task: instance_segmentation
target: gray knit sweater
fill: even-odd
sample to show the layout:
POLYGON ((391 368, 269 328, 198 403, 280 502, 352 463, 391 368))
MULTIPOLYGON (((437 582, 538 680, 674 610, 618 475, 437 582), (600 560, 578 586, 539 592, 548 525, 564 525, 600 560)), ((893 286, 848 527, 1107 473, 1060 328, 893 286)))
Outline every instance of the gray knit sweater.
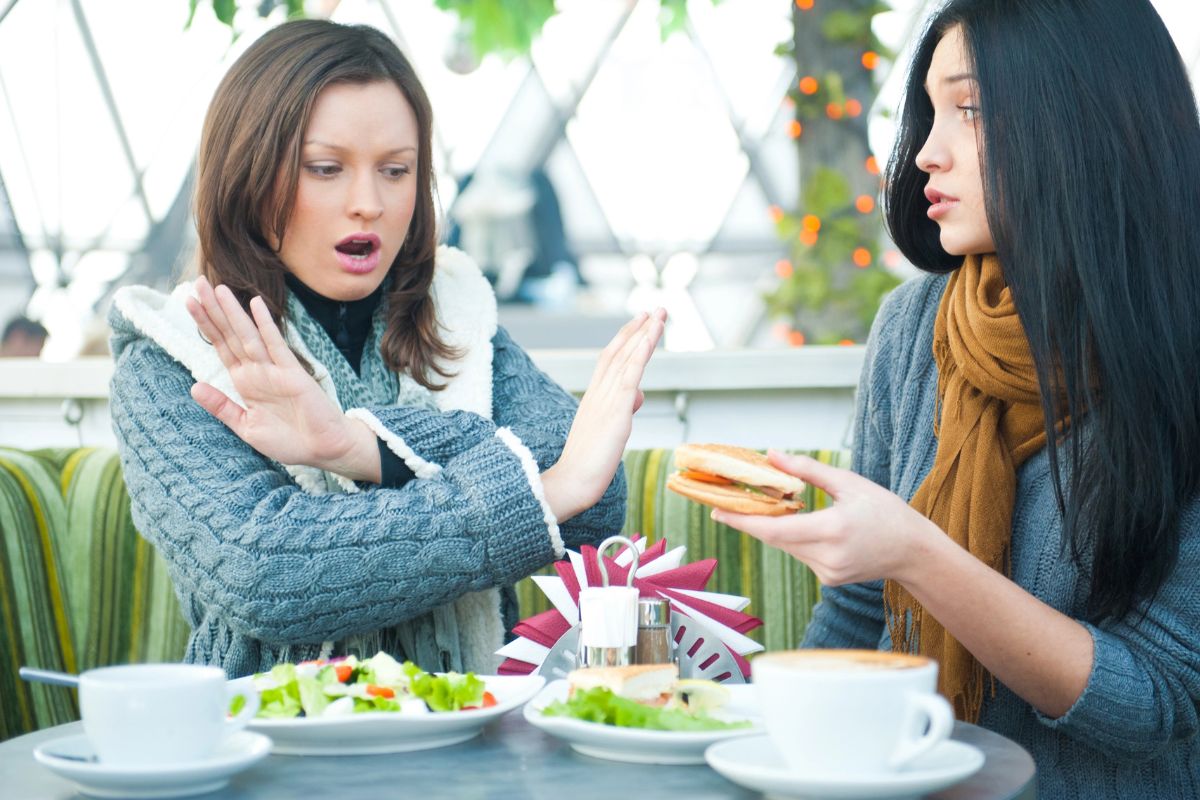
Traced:
MULTIPOLYGON (((1038 768, 1038 796, 1044 800, 1200 798, 1200 498, 1182 516, 1183 535, 1177 567, 1142 620, 1134 616, 1098 627, 1085 623, 1094 640, 1094 666, 1083 694, 1069 711, 1057 719, 1049 719, 1001 684, 994 698, 986 696, 979 724, 1017 741, 1033 755, 1038 768)), ((937 372, 932 353, 932 330, 946 277, 925 276, 902 285, 886 300, 874 324, 858 394, 853 470, 909 500, 933 465, 937 442, 933 432, 937 372)), ((1054 498, 1047 453, 1043 451, 1019 468, 1012 537, 1012 580, 1046 603, 1077 620, 1082 616, 1089 581, 1063 556, 1061 519, 1054 498)), ((883 616, 880 582, 825 589, 804 639, 803 647, 891 647, 883 616)))
MULTIPOLYGON (((599 504, 558 527, 543 500, 538 472, 556 462, 574 417, 575 399, 540 372, 503 329, 494 329, 487 353, 474 353, 474 373, 489 377, 490 414, 395 406, 364 409, 375 428, 414 452, 406 457, 419 476, 398 490, 369 487, 352 494, 309 494, 281 466, 257 453, 190 398, 194 375, 115 308, 110 317, 116 365, 111 387, 111 413, 136 526, 165 559, 192 633, 185 660, 223 666, 231 677, 269 669, 275 662, 315 657, 323 644, 368 639, 382 631, 386 650, 421 662, 418 653, 436 653, 438 663, 421 663, 427 670, 470 667, 456 642, 422 640, 454 632, 455 616, 442 613, 464 594, 501 587, 502 602, 480 612, 503 616, 504 629, 511 629, 517 611, 511 583, 554 561, 565 547, 597 542, 622 528, 625 498, 624 474, 620 469, 599 504)), ((487 653, 503 644, 500 638, 481 649, 487 653)), ((380 359, 377 348, 362 359, 380 359)), ((316 324, 312 335, 326 335, 316 324)))

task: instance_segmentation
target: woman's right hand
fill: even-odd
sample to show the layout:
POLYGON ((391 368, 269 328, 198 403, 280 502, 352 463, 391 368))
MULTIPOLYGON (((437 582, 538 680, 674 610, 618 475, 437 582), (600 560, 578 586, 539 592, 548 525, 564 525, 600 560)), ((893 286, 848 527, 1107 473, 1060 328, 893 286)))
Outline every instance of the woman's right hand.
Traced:
POLYGON ((185 305, 204 337, 212 344, 245 406, 240 405, 211 385, 199 381, 192 387, 192 398, 259 453, 285 464, 303 464, 335 472, 353 480, 379 481, 379 455, 375 437, 362 423, 346 417, 295 357, 260 297, 251 299, 249 316, 227 286, 212 287, 202 275, 195 282, 197 297, 188 298, 185 305))
POLYGON ((596 504, 609 486, 620 464, 632 427, 632 415, 641 407, 643 395, 639 387, 645 368, 664 330, 666 311, 660 308, 652 314, 640 314, 624 326, 602 352, 587 389, 581 400, 561 456, 541 477, 546 499, 559 522, 565 521, 596 504))

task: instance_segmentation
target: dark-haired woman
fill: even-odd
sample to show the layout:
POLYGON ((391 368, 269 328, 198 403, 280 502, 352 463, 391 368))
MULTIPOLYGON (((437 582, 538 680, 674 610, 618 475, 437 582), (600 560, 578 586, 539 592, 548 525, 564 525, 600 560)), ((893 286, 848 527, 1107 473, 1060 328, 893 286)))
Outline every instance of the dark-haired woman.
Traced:
POLYGON ((917 47, 884 194, 890 233, 909 258, 931 274, 902 286, 886 301, 874 325, 859 391, 853 472, 774 454, 775 463, 831 493, 831 509, 776 520, 714 514, 809 564, 826 587, 803 645, 825 647, 876 647, 925 653, 941 661, 941 688, 963 717, 1023 743, 1036 759, 1040 798, 1200 798, 1200 260, 1200 125, 1185 67, 1148 0, 953 0, 937 14, 917 47))
POLYGON ((620 457, 641 398, 637 382, 663 328, 662 314, 643 315, 625 327, 604 352, 580 406, 537 369, 497 323, 495 298, 481 273, 462 252, 436 247, 430 104, 411 67, 392 42, 374 29, 303 20, 283 24, 252 44, 224 78, 209 108, 200 146, 196 203, 200 276, 168 296, 133 286, 115 296, 111 411, 136 525, 166 559, 192 633, 186 660, 222 665, 232 677, 266 669, 280 661, 383 650, 432 670, 494 671, 495 655, 517 612, 510 584, 563 555, 564 547, 596 541, 621 528, 625 507, 620 457))

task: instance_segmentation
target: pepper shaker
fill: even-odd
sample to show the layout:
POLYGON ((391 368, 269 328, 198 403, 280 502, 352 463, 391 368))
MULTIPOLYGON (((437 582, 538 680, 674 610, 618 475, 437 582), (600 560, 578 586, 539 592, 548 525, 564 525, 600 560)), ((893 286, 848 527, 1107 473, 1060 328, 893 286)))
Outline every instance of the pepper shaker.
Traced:
POLYGON ((634 662, 638 664, 662 664, 674 662, 674 643, 671 638, 670 603, 666 598, 641 598, 638 602, 638 621, 637 642, 634 655, 634 662))

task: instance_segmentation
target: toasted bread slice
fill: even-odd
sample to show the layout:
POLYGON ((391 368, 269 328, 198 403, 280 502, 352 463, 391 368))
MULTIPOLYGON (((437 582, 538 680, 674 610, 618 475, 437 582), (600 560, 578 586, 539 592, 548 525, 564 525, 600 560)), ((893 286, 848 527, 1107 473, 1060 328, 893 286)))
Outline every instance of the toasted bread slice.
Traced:
POLYGON ((593 667, 573 670, 567 675, 571 691, 604 687, 610 689, 614 694, 641 702, 654 702, 669 698, 678 677, 678 668, 674 663, 662 664, 645 664, 614 667, 593 667))
POLYGON ((748 485, 774 489, 784 494, 798 493, 806 487, 803 481, 773 466, 765 455, 756 451, 741 447, 717 444, 684 444, 675 449, 675 464, 678 469, 698 471, 715 475, 748 485))

